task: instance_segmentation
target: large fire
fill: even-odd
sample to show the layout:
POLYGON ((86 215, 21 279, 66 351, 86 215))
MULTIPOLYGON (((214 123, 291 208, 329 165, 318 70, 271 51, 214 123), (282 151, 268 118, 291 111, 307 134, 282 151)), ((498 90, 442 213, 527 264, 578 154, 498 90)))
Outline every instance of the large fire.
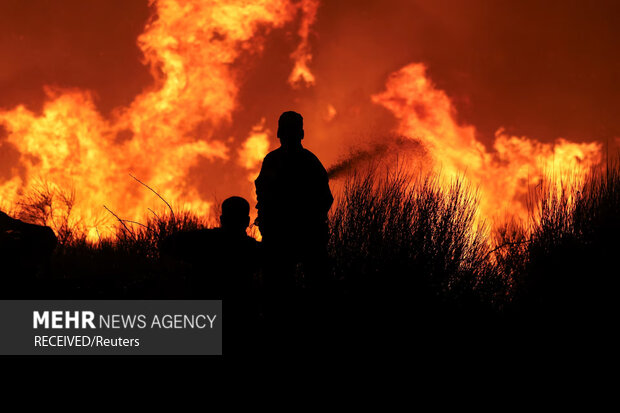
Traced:
POLYGON ((430 155, 433 167, 448 181, 463 176, 479 190, 481 214, 487 219, 500 222, 511 216, 522 219, 527 217, 527 200, 529 187, 540 183, 544 179, 553 180, 557 187, 573 185, 601 160, 601 145, 597 143, 572 143, 559 138, 554 144, 543 143, 525 137, 509 136, 501 128, 497 130, 492 153, 477 139, 475 127, 459 125, 454 118, 455 110, 445 92, 438 90, 426 76, 424 65, 413 63, 392 74, 386 83, 387 90, 372 97, 373 101, 388 108, 398 120, 398 133, 411 138, 420 140, 430 155))
MULTIPOLYGON (((263 0, 257 1, 151 0, 154 14, 137 41, 154 80, 153 85, 134 98, 129 105, 117 108, 108 116, 98 110, 89 90, 46 88, 47 101, 39 114, 22 105, 0 111, 0 127, 5 130, 6 142, 20 152, 19 165, 10 172, 10 178, 0 182, 1 207, 17 204, 34 184, 41 181, 75 193, 74 220, 93 240, 112 231, 114 220, 102 206, 108 207, 123 218, 138 220, 148 208, 161 209, 161 201, 130 178, 130 173, 146 183, 175 205, 186 207, 201 215, 207 214, 221 196, 203 188, 202 180, 208 185, 232 181, 240 195, 252 198, 252 184, 264 155, 276 145, 273 125, 279 114, 271 105, 255 118, 243 118, 251 126, 244 136, 223 136, 226 127, 244 116, 238 97, 253 66, 237 63, 259 60, 271 33, 288 29, 293 35, 297 46, 285 52, 290 64, 289 75, 282 80, 288 89, 301 93, 319 85, 322 78, 314 72, 310 41, 320 5, 318 0, 263 0), (205 163, 217 166, 217 176, 197 176, 194 170, 205 163)), ((550 172, 560 180, 568 172, 581 176, 591 166, 601 161, 601 145, 597 143, 574 143, 559 139, 553 143, 544 143, 524 137, 511 136, 498 128, 491 150, 479 141, 474 126, 463 125, 456 120, 456 110, 447 94, 434 85, 422 63, 412 63, 394 71, 387 79, 384 90, 361 98, 371 101, 376 109, 387 108, 398 121, 394 133, 422 144, 432 165, 448 179, 462 174, 473 186, 479 187, 483 217, 492 218, 508 214, 525 215, 524 199, 528 186, 550 172)), ((347 155, 345 142, 339 147, 333 140, 319 137, 321 129, 307 129, 307 135, 316 137, 307 144, 325 161, 330 162, 347 155)), ((346 126, 348 112, 323 95, 316 114, 301 112, 326 124, 336 121, 346 126)), ((266 101, 278 100, 279 96, 261 96, 266 101)), ((338 101, 338 90, 333 90, 334 102, 338 101)), ((279 111, 299 108, 283 107, 279 111)))

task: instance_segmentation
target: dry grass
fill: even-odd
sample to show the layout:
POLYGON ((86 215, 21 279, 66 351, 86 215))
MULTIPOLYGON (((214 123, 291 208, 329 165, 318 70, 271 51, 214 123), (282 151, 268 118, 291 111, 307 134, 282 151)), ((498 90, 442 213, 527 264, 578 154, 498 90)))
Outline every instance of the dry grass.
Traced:
MULTIPOLYGON (((350 296, 379 297, 385 301, 392 299, 409 307, 435 309, 479 310, 528 314, 567 314, 575 309, 610 307, 614 301, 612 295, 616 285, 616 254, 620 246, 620 165, 612 164, 590 174, 581 187, 573 188, 541 185, 532 197, 531 222, 510 222, 492 233, 476 219, 477 192, 458 179, 447 186, 441 185, 438 176, 411 176, 399 171, 381 173, 372 169, 354 173, 348 177, 330 215, 330 252, 333 275, 340 291, 350 296)), ((72 211, 75 195, 61 192, 49 186, 40 185, 16 207, 20 217, 28 221, 51 226, 59 236, 60 244, 53 258, 51 279, 74 280, 72 294, 77 297, 162 297, 175 296, 182 268, 164 268, 158 253, 158 246, 165 237, 177 231, 207 227, 210 222, 187 211, 172 211, 159 215, 151 213, 140 223, 119 220, 115 238, 94 244, 88 242, 72 211)))

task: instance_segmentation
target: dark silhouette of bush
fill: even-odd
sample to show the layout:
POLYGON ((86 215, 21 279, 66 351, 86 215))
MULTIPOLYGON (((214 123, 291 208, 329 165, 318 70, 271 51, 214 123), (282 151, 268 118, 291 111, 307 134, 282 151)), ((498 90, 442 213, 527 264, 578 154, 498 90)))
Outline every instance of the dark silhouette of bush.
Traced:
POLYGON ((477 201, 475 193, 460 178, 443 187, 438 176, 413 177, 401 171, 389 172, 379 178, 375 170, 364 172, 353 174, 346 182, 331 215, 331 228, 330 249, 334 267, 334 274, 343 284, 348 293, 400 306, 407 311, 421 312, 435 316, 442 312, 457 310, 473 310, 478 308, 487 294, 480 290, 489 286, 485 279, 490 271, 488 260, 489 247, 486 241, 487 228, 476 219, 477 201))
POLYGON ((532 322, 567 328, 591 326, 603 324, 615 313, 615 298, 617 282, 617 253, 620 249, 620 164, 611 163, 591 172, 580 184, 570 185, 563 183, 556 185, 542 185, 540 191, 541 202, 535 204, 529 240, 524 259, 525 264, 523 269, 515 280, 516 287, 514 296, 516 311, 526 317, 532 322))
POLYGON ((119 221, 114 239, 104 238, 95 244, 87 241, 85 236, 73 236, 69 242, 59 245, 53 257, 52 264, 53 280, 41 280, 41 285, 46 285, 41 293, 47 298, 67 298, 100 299, 137 298, 162 299, 183 298, 185 286, 185 279, 188 269, 176 263, 173 267, 159 257, 159 245, 166 236, 178 231, 207 228, 207 221, 188 211, 148 216, 144 223, 134 223, 127 221, 119 221))
MULTIPOLYGON (((397 314, 399 323, 409 316, 440 324, 447 319, 462 320, 506 315, 528 328, 544 329, 550 326, 599 325, 613 319, 616 311, 616 258, 620 243, 620 164, 613 163, 588 175, 579 186, 541 184, 531 196, 531 219, 528 223, 510 222, 492 233, 477 218, 477 194, 461 178, 446 184, 437 176, 411 176, 399 170, 384 173, 372 168, 348 176, 330 214, 330 263, 337 305, 332 307, 350 320, 370 306, 383 312, 376 316, 397 314)), ((69 219, 54 220, 61 227, 53 227, 60 236, 47 279, 36 281, 28 297, 36 298, 183 298, 185 268, 175 264, 171 267, 159 257, 159 243, 167 236, 179 230, 206 228, 209 222, 188 212, 182 213, 171 209, 168 213, 150 216, 142 223, 135 223, 118 218, 116 237, 90 244, 79 228, 72 228, 69 219)), ((28 209, 26 204, 17 206, 39 224, 51 224, 44 218, 51 216, 49 194, 42 192, 28 209)), ((59 204, 69 212, 72 198, 65 195, 59 204)), ((512 324, 504 323, 509 330, 512 324)))

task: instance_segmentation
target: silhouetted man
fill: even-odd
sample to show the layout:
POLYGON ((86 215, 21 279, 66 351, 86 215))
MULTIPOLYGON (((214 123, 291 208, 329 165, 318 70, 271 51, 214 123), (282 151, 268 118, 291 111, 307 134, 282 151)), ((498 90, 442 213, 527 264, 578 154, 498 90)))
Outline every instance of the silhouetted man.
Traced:
POLYGON ((3 276, 4 285, 11 284, 17 288, 35 288, 36 286, 32 284, 34 277, 42 274, 47 270, 50 262, 51 255, 57 244, 57 238, 52 229, 46 226, 31 224, 15 219, 0 210, 0 271, 3 276))
POLYGON ((267 155, 264 159, 260 173, 255 182, 256 187, 258 216, 257 221, 262 237, 266 254, 265 285, 272 292, 286 294, 294 289, 297 264, 302 266, 306 286, 312 289, 326 289, 327 271, 328 212, 333 202, 333 198, 329 187, 327 172, 317 157, 300 143, 304 137, 303 118, 299 113, 289 111, 282 114, 279 118, 277 136, 280 140, 281 146, 267 155))

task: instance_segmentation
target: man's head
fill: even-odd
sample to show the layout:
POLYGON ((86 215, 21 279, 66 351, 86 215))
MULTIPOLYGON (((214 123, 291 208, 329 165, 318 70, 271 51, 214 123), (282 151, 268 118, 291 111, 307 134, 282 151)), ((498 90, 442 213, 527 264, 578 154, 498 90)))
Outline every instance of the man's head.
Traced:
POLYGON ((300 143, 304 136, 303 123, 303 118, 299 113, 292 111, 283 112, 279 119, 277 136, 280 140, 282 145, 285 146, 294 145, 300 143))
POLYGON ((250 220, 249 213, 250 209, 250 205, 244 198, 236 196, 225 199, 221 206, 222 212, 220 218, 220 225, 225 231, 233 233, 245 234, 245 231, 249 224, 250 220))

